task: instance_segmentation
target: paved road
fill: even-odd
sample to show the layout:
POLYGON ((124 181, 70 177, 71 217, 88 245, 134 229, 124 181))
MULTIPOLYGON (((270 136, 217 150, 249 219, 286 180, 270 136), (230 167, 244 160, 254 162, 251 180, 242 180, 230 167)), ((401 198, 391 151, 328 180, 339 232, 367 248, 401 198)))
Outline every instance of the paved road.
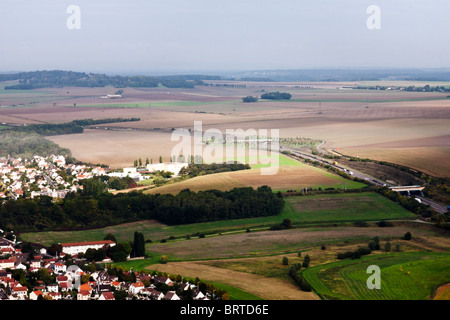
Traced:
MULTIPOLYGON (((344 172, 362 180, 364 180, 374 185, 379 186, 393 186, 393 185, 385 181, 378 179, 366 174, 362 173, 347 166, 344 166, 338 163, 336 165, 333 160, 326 159, 313 155, 308 154, 295 149, 282 146, 284 147, 280 147, 280 151, 288 151, 297 156, 314 161, 317 161, 323 164, 327 164, 336 169, 344 172)), ((437 212, 439 213, 443 213, 447 212, 447 207, 434 201, 433 201, 422 196, 414 196, 415 198, 419 198, 423 204, 427 204, 437 212)))

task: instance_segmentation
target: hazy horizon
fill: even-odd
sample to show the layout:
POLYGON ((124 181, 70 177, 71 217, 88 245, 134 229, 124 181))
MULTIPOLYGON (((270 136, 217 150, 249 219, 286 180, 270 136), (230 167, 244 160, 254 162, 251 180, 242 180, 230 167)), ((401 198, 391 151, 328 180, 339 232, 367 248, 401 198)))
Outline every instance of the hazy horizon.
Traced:
POLYGON ((0 6, 0 26, 2 41, 0 48, 0 71, 66 70, 109 74, 194 73, 205 73, 262 70, 276 70, 341 68, 345 69, 364 68, 368 69, 389 68, 411 69, 450 68, 450 44, 443 36, 450 26, 447 14, 450 8, 450 2, 445 0, 423 1, 354 0, 336 1, 259 0, 238 1, 198 0, 183 1, 177 0, 126 1, 48 0, 3 0, 0 6), (373 4, 380 9, 380 29, 371 29, 366 25, 372 14, 367 11, 373 4), (71 30, 66 24, 73 13, 67 11, 72 4, 79 8, 80 28, 71 30))

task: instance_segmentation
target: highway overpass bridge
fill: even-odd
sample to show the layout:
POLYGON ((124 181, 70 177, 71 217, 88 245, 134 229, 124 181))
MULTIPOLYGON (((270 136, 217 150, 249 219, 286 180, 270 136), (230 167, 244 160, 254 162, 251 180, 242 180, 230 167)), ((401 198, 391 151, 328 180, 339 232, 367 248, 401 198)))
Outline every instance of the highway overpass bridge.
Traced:
POLYGON ((412 186, 401 186, 389 187, 390 190, 398 192, 406 192, 409 196, 411 192, 422 192, 422 190, 426 187, 422 187, 419 185, 416 185, 412 186))

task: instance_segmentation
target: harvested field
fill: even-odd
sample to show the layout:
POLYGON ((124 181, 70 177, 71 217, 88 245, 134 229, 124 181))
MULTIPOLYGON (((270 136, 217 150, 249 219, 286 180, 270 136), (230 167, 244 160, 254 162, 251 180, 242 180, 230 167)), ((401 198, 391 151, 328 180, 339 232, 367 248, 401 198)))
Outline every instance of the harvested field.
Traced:
MULTIPOLYGON (((322 244, 332 244, 337 242, 354 241, 360 242, 367 241, 376 236, 398 238, 402 237, 406 232, 411 231, 411 228, 400 226, 387 228, 371 227, 359 228, 353 227, 311 228, 300 228, 278 231, 265 231, 235 234, 193 239, 186 241, 182 241, 168 242, 164 244, 153 244, 146 247, 149 252, 161 255, 168 255, 169 261, 180 260, 188 260, 233 258, 257 256, 272 254, 281 254, 295 251, 322 244)), ((414 237, 426 236, 428 232, 424 230, 414 229, 413 234, 414 237)))
POLYGON ((166 193, 177 194, 182 190, 188 188, 192 191, 199 191, 211 189, 216 189, 224 191, 237 187, 249 186, 256 188, 264 185, 268 185, 275 191, 279 190, 282 191, 293 189, 301 190, 303 188, 333 187, 342 188, 346 185, 349 189, 353 185, 356 189, 364 185, 362 185, 329 173, 323 170, 310 166, 305 165, 295 166, 287 166, 281 165, 276 175, 261 175, 261 169, 254 169, 232 172, 227 172, 196 177, 185 181, 171 184, 146 191, 146 193, 156 194, 157 193, 166 193))
MULTIPOLYGON (((192 128, 195 121, 203 121, 203 129, 216 128, 223 132, 227 129, 280 129, 280 137, 306 137, 326 141, 325 149, 341 148, 353 155, 365 156, 410 166, 434 175, 448 175, 448 150, 439 148, 449 148, 450 101, 445 93, 341 89, 358 83, 300 83, 268 83, 246 82, 247 87, 239 88, 207 86, 199 86, 194 89, 142 88, 125 88, 122 99, 101 99, 100 96, 114 93, 116 88, 51 88, 44 90, 27 90, 14 92, 0 88, 0 122, 15 123, 69 122, 75 119, 89 118, 136 117, 142 118, 139 122, 122 123, 116 127, 144 130, 128 137, 130 144, 123 144, 116 133, 111 133, 111 140, 118 139, 119 161, 107 151, 103 152, 88 148, 83 152, 79 152, 84 146, 77 147, 71 137, 54 137, 63 147, 75 147, 75 154, 82 155, 91 150, 93 155, 86 156, 92 162, 102 162, 114 167, 127 163, 137 156, 144 156, 136 145, 149 137, 145 131, 159 129, 167 133, 173 128, 192 128), (275 101, 261 100, 256 103, 243 103, 241 98, 248 95, 259 96, 262 90, 275 90, 274 85, 280 86, 275 89, 292 93, 292 101, 275 101), (15 107, 5 107, 14 103, 15 107)), ((172 146, 166 136, 158 136, 151 148, 150 155, 169 155, 172 146)), ((102 131, 88 134, 92 146, 98 141, 98 150, 104 149, 105 137, 102 131)))
POLYGON ((344 154, 377 160, 382 160, 406 166, 426 173, 432 176, 443 177, 450 177, 450 147, 426 147, 404 148, 358 148, 344 148, 341 150, 344 154))
POLYGON ((450 300, 450 283, 443 285, 438 288, 434 297, 433 300, 450 300))
POLYGON ((176 143, 170 141, 170 134, 155 132, 114 131, 104 130, 86 130, 81 134, 77 134, 54 136, 48 138, 63 147, 71 150, 74 157, 80 160, 96 164, 99 163, 107 164, 114 168, 120 168, 133 166, 134 160, 139 158, 146 159, 147 157, 155 162, 162 156, 165 161, 169 161, 171 149, 176 143))

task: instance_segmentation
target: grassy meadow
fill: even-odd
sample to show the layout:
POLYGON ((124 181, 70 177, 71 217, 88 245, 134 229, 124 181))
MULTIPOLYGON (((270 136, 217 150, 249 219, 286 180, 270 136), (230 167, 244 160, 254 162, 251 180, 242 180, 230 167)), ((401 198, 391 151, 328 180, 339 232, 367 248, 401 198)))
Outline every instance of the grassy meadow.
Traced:
POLYGON ((348 259, 306 269, 303 273, 304 277, 312 286, 316 293, 324 299, 361 300, 422 300, 429 299, 434 291, 439 285, 450 281, 450 272, 448 267, 450 263, 450 254, 446 253, 426 252, 412 252, 410 253, 397 253, 365 256, 357 260, 348 259), (369 265, 376 265, 380 267, 381 273, 381 289, 368 289, 366 283, 369 276, 366 272, 369 265))

